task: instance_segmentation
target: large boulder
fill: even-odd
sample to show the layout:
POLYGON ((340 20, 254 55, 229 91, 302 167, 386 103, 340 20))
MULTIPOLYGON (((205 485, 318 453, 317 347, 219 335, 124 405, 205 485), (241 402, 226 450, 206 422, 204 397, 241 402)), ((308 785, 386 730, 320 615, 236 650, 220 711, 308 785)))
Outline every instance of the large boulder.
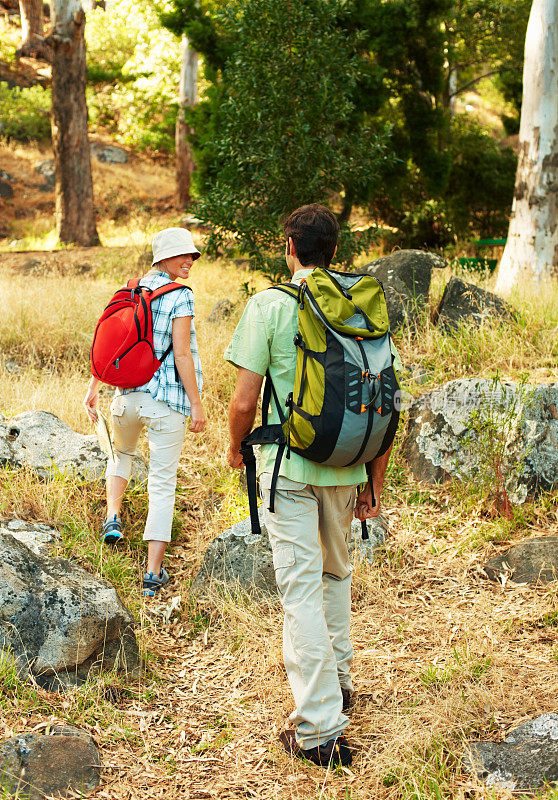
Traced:
POLYGON ((515 313, 509 304, 500 297, 473 284, 468 283, 457 277, 452 277, 446 286, 435 315, 439 327, 447 332, 455 331, 462 324, 472 325, 478 327, 487 319, 500 319, 511 320, 515 319, 515 313))
POLYGON ((503 742, 469 742, 469 752, 464 760, 464 767, 469 773, 474 773, 490 787, 497 789, 506 789, 516 792, 530 792, 546 785, 558 783, 558 714, 548 713, 517 727, 503 742))
MULTIPOLYGON (((75 432, 52 413, 44 411, 32 411, 19 414, 6 421, 0 423, 0 464, 18 467, 26 466, 34 470, 42 477, 50 477, 54 471, 62 472, 71 471, 95 479, 103 477, 105 472, 107 457, 100 448, 96 435, 83 435, 75 432)), ((145 477, 145 468, 142 460, 136 457, 133 466, 133 475, 137 481, 145 477)))
POLYGON ((515 502, 523 502, 528 494, 540 488, 551 489, 558 484, 558 383, 519 388, 515 383, 498 383, 484 379, 457 379, 427 393, 412 403, 409 410, 408 429, 403 451, 414 478, 430 483, 440 482, 453 475, 467 479, 474 478, 485 456, 480 444, 476 447, 465 443, 473 414, 486 413, 504 438, 504 474, 509 475, 507 487, 515 502))
POLYGON ((111 585, 70 561, 35 552, 13 536, 9 529, 0 531, 0 649, 9 650, 20 663, 25 663, 29 672, 39 684, 48 688, 58 688, 78 683, 87 677, 90 669, 120 667, 133 672, 139 665, 138 648, 133 629, 134 620, 111 585))
POLYGON ((36 164, 35 167, 36 171, 43 177, 44 183, 39 188, 46 190, 49 190, 55 187, 55 168, 54 159, 46 159, 36 164))
MULTIPOLYGON (((261 508, 259 512, 262 535, 252 534, 249 518, 240 521, 216 537, 207 548, 202 564, 192 584, 192 590, 203 595, 212 586, 240 588, 249 594, 276 597, 277 591, 271 548, 261 508)), ((368 561, 372 560, 377 549, 383 543, 387 530, 387 521, 380 515, 377 519, 368 520, 369 539, 362 540, 360 522, 353 521, 350 550, 358 559, 368 561)))
POLYGON ((401 250, 367 264, 362 270, 377 278, 382 284, 385 292, 389 318, 392 332, 406 324, 416 323, 418 318, 424 311, 431 283, 431 272, 433 268, 445 268, 446 262, 440 256, 419 250, 401 250))
POLYGON ((0 521, 0 532, 12 536, 27 547, 37 555, 48 554, 50 546, 54 544, 60 536, 57 530, 50 526, 42 523, 25 521, 17 518, 4 521, 0 521))
POLYGON ((217 301, 213 307, 208 317, 207 321, 210 323, 216 323, 221 322, 230 317, 234 310, 234 305, 228 298, 224 298, 217 301))
POLYGON ((85 732, 72 726, 55 726, 48 735, 41 733, 22 733, 0 743, 0 785, 7 795, 12 794, 30 800, 44 800, 45 796, 68 797, 82 797, 95 789, 100 783, 101 761, 99 751, 93 739, 85 732))
POLYGON ((122 164, 127 163, 129 159, 128 154, 124 149, 113 145, 103 145, 99 143, 91 143, 90 148, 92 153, 100 162, 114 164, 122 164))
POLYGON ((521 542, 489 560, 483 568, 490 579, 496 582, 509 579, 517 583, 534 583, 539 581, 545 583, 558 580, 558 535, 530 539, 521 542))

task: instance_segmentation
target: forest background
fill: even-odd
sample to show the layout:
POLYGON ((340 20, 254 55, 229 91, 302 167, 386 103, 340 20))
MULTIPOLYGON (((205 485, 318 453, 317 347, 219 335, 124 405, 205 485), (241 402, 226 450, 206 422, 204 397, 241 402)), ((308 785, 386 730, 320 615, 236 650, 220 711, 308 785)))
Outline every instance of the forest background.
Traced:
MULTIPOLYGON (((86 27, 89 130, 162 160, 174 153, 180 59, 179 36, 186 33, 191 47, 201 54, 198 99, 185 113, 194 159, 193 188, 197 216, 215 226, 207 244, 212 252, 240 249, 258 266, 274 267, 271 254, 278 242, 277 218, 307 199, 333 203, 344 226, 340 261, 350 259, 380 238, 389 250, 395 246, 445 248, 480 238, 505 237, 517 163, 513 148, 519 125, 524 41, 530 3, 525 0, 435 0, 344 2, 332 0, 297 3, 260 0, 198 3, 192 0, 155 4, 117 0, 89 12, 86 27), (376 221, 355 233, 351 214, 376 221)), ((0 136, 6 141, 49 141, 50 88, 44 85, 20 88, 0 81, 0 136)), ((14 25, 5 28, 0 59, 13 63, 19 33, 14 25)))
MULTIPOLYGON (((276 738, 293 702, 282 665, 280 605, 233 591, 197 598, 190 586, 215 535, 247 516, 247 500, 238 476, 226 466, 226 411, 235 376, 221 358, 249 295, 266 286, 281 265, 281 215, 307 199, 329 203, 344 224, 342 264, 355 268, 394 249, 416 247, 441 252, 449 265, 433 271, 430 295, 415 320, 394 335, 405 368, 401 379, 410 402, 458 377, 542 384, 557 381, 557 289, 522 288, 509 296, 516 318, 463 326, 450 336, 432 321, 446 285, 454 274, 488 289, 494 286, 483 255, 497 259, 501 245, 476 246, 478 238, 498 239, 506 236, 517 161, 523 51, 530 3, 523 0, 389 0, 274 0, 162 2, 107 0, 106 7, 89 2, 86 22, 88 127, 93 144, 122 146, 128 163, 92 162, 97 228, 102 245, 88 248, 58 243, 54 190, 35 169, 52 157, 50 66, 36 58, 14 56, 22 40, 16 2, 0 18, 0 169, 12 179, 13 197, 0 199, 0 413, 9 421, 24 411, 48 410, 79 433, 92 433, 81 403, 88 377, 88 352, 96 319, 117 285, 148 267, 151 236, 158 228, 197 221, 194 236, 203 254, 191 274, 209 425, 202 439, 188 439, 181 458, 169 569, 173 581, 161 599, 147 606, 138 595, 145 554, 141 536, 147 501, 146 485, 138 483, 127 493, 122 512, 127 544, 119 553, 102 547, 99 534, 104 514, 103 484, 69 472, 42 479, 29 469, 0 469, 0 518, 44 522, 60 532, 52 555, 67 557, 112 583, 134 616, 144 666, 140 677, 101 672, 73 691, 59 695, 20 680, 9 659, 0 660, 0 738, 68 723, 89 731, 99 746, 104 766, 99 798, 294 798, 318 800, 461 800, 518 797, 510 790, 496 790, 463 769, 462 756, 470 740, 500 741, 519 724, 556 708, 558 597, 555 584, 527 586, 488 582, 481 565, 514 544, 558 532, 555 493, 544 491, 502 515, 494 512, 493 448, 504 448, 509 430, 497 426, 500 438, 480 437, 477 449, 487 467, 471 478, 432 486, 415 479, 402 457, 405 418, 400 427, 382 498, 390 533, 373 562, 355 562, 352 629, 357 696, 349 733, 358 753, 352 770, 326 772, 286 758, 276 738), (192 205, 176 202, 174 155, 183 34, 200 56, 197 103, 185 113, 196 169, 192 176, 192 205), (216 300, 227 298, 232 312, 217 323, 208 321, 216 300)), ((555 787, 540 789, 545 800, 557 800, 555 787)), ((107 386, 100 399, 106 412, 111 392, 107 386)))

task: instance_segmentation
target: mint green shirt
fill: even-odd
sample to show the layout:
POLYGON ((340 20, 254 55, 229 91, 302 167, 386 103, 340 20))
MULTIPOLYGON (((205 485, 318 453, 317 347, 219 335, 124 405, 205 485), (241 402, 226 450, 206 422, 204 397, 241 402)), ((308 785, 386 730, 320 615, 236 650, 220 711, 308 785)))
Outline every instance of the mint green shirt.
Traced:
MULTIPOLYGON (((266 290, 251 297, 223 357, 235 366, 245 368, 264 377, 268 369, 280 402, 284 403, 294 384, 297 354, 293 340, 298 328, 297 303, 284 292, 266 290)), ((364 465, 345 467, 326 466, 311 461, 291 452, 289 460, 284 454, 279 474, 293 481, 318 486, 349 486, 367 481, 364 465)), ((261 445, 258 473, 273 472, 278 445, 261 445)), ((281 422, 273 398, 270 407, 269 424, 275 424, 281 422)), ((290 281, 298 285, 313 269, 299 269, 290 281)))

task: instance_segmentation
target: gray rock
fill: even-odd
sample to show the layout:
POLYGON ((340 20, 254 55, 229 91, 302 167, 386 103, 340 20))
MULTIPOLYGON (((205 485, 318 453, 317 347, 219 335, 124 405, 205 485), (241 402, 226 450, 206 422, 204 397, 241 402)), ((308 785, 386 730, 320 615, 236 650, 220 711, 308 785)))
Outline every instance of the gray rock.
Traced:
POLYGON ((6 199, 10 199, 14 196, 14 192, 13 188, 10 183, 0 178, 0 198, 6 199))
MULTIPOLYGON (((207 549, 201 566, 191 587, 196 592, 202 594, 209 589, 211 585, 233 587, 239 587, 251 595, 263 595, 273 597, 277 596, 277 590, 270 543, 263 519, 263 513, 260 507, 259 516, 262 532, 260 536, 252 534, 249 518, 240 521, 215 538, 207 549)), ((387 521, 381 515, 376 519, 368 521, 369 540, 362 540, 360 523, 354 519, 352 529, 352 540, 350 550, 354 557, 362 561, 372 561, 379 546, 383 543, 387 530, 387 521)))
POLYGON ((13 374, 20 374, 23 370, 22 366, 16 361, 12 359, 6 359, 4 362, 4 367, 8 373, 13 374))
POLYGON ((45 796, 75 797, 74 791, 78 793, 80 797, 94 790, 100 782, 101 762, 99 751, 91 736, 75 727, 67 726, 57 726, 52 729, 49 735, 38 733, 23 733, 0 743, 0 784, 8 793, 35 800, 44 800, 45 796))
POLYGON ((38 173, 44 178, 44 182, 43 186, 38 188, 51 189, 55 187, 55 170, 54 159, 47 159, 36 164, 35 168, 38 173))
POLYGON ((445 268, 446 262, 440 256, 419 250, 401 250, 367 264, 362 270, 377 278, 383 285, 385 293, 391 328, 394 332, 403 325, 415 323, 419 315, 423 313, 428 295, 431 281, 431 272, 433 268, 445 268))
MULTIPOLYGON (((96 435, 83 435, 75 432, 52 413, 44 411, 31 411, 19 414, 5 423, 0 423, 0 458, 4 463, 17 467, 25 466, 33 469, 42 477, 50 477, 54 470, 61 472, 74 471, 93 479, 104 477, 107 458, 99 446, 96 435)), ((145 468, 141 459, 135 457, 133 471, 136 480, 142 480, 145 476, 145 468)))
POLYGON ((16 180, 15 179, 12 175, 5 171, 1 169, 0 170, 0 179, 1 179, 10 183, 14 182, 16 180))
POLYGON ((509 413, 505 410, 510 404, 517 403, 506 434, 504 471, 510 476, 507 488, 513 502, 520 503, 524 501, 528 493, 543 489, 552 489, 558 482, 558 384, 542 384, 525 388, 519 396, 517 384, 505 383, 496 388, 493 381, 482 379, 459 379, 448 383, 424 395, 412 403, 409 410, 408 429, 403 451, 414 478, 430 483, 440 482, 452 475, 467 478, 473 477, 479 467, 478 455, 462 443, 473 413, 489 403, 496 421, 509 413), (517 473, 516 466, 521 463, 523 468, 517 473), (531 398, 524 399, 530 392, 531 398))
POLYGON ((91 151, 98 161, 105 163, 118 164, 123 164, 128 162, 129 158, 127 152, 122 148, 112 145, 103 145, 96 143, 91 143, 91 151))
POLYGON ((115 666, 131 671, 137 669, 139 662, 138 648, 133 629, 134 621, 113 587, 70 561, 35 552, 16 538, 18 532, 5 529, 0 532, 0 646, 26 662, 29 670, 39 684, 49 689, 78 684, 86 678, 91 668, 111 669, 115 666))
POLYGON ((558 536, 546 536, 523 541, 488 561, 483 568, 490 579, 497 582, 504 576, 517 583, 534 583, 538 581, 547 583, 558 579, 558 536))
POLYGON ((228 318, 234 310, 234 304, 229 299, 223 298, 216 302, 207 320, 210 323, 216 323, 228 318))
POLYGON ((34 522, 29 522, 14 518, 4 522, 0 522, 0 533, 4 533, 12 536, 27 547, 37 555, 48 554, 49 548, 59 537, 59 533, 53 528, 45 524, 34 522))
POLYGON ((509 304, 496 295, 456 277, 452 277, 446 286, 435 315, 438 325, 447 332, 455 331, 462 324, 480 326, 485 319, 515 319, 514 311, 509 304))
POLYGON ((490 787, 498 789, 507 789, 517 792, 527 792, 558 782, 558 714, 551 713, 543 715, 518 727, 502 743, 486 742, 469 742, 469 753, 465 757, 463 763, 467 772, 474 773, 490 787))

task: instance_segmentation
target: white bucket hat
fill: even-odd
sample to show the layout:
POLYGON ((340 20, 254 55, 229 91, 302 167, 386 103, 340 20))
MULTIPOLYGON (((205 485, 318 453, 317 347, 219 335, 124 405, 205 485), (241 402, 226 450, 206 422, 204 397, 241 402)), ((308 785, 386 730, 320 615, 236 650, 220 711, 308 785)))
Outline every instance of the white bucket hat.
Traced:
POLYGON ((193 240, 191 232, 183 228, 177 227, 170 227, 162 230, 155 234, 152 241, 153 259, 152 266, 166 258, 181 255, 192 254, 195 261, 201 254, 195 246, 193 240))

